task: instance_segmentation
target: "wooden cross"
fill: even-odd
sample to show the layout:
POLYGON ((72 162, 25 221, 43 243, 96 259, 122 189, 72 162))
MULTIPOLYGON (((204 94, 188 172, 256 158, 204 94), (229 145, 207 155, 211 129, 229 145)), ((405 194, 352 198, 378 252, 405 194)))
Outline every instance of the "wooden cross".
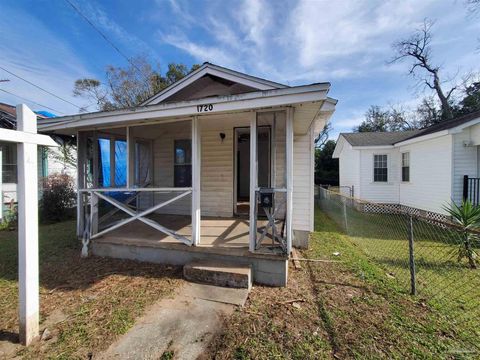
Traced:
POLYGON ((0 141, 17 143, 17 160, 18 182, 17 186, 18 208, 18 238, 19 244, 18 249, 19 297, 20 341, 25 345, 29 345, 39 334, 39 271, 38 248, 38 179, 37 156, 37 145, 50 146, 59 146, 49 136, 37 134, 37 116, 26 105, 22 104, 16 106, 17 122, 17 130, 0 129, 0 141))

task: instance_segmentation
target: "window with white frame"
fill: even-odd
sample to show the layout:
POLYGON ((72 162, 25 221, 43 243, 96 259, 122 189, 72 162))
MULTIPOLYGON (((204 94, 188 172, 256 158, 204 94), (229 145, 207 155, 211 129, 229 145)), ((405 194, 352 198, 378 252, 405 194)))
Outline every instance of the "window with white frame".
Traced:
POLYGON ((402 154, 402 182, 409 182, 410 180, 410 159, 409 152, 405 152, 403 153, 402 154))
POLYGON ((191 139, 183 139, 181 140, 174 140, 174 187, 191 187, 192 172, 191 153, 191 139))
POLYGON ((374 182, 387 182, 388 180, 388 158, 386 154, 381 154, 377 155, 378 154, 374 155, 374 182))

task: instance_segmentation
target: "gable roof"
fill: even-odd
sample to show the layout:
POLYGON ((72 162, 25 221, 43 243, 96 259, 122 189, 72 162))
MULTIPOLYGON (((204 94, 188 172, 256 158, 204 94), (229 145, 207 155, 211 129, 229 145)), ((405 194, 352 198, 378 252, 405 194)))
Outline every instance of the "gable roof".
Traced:
POLYGON ((286 88, 289 86, 243 73, 206 62, 200 67, 183 78, 167 87, 144 102, 140 105, 151 105, 160 103, 171 97, 203 77, 208 76, 219 79, 218 78, 244 86, 237 93, 260 90, 268 90, 286 88))
POLYGON ((340 136, 343 136, 348 143, 353 146, 392 146, 398 143, 409 140, 436 133, 441 131, 448 130, 467 124, 472 121, 477 120, 480 122, 480 110, 469 114, 463 115, 453 119, 441 122, 423 129, 398 132, 371 132, 349 133, 341 133, 340 136))
POLYGON ((341 133, 340 136, 342 136, 353 146, 392 146, 398 142, 403 141, 416 135, 421 130, 409 130, 411 131, 395 132, 369 132, 347 133, 341 133))

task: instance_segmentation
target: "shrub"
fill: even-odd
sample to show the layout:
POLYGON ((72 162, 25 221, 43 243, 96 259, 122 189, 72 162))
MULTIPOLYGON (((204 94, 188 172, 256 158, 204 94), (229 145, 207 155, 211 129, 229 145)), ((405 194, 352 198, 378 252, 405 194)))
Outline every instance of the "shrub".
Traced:
POLYGON ((0 230, 13 230, 17 228, 18 213, 18 209, 16 205, 12 200, 7 209, 4 211, 2 220, 0 222, 0 230))
POLYGON ((45 180, 43 186, 43 191, 40 202, 41 214, 41 220, 48 222, 55 222, 65 220, 72 217, 76 199, 76 194, 74 188, 73 178, 66 174, 54 174, 48 176, 45 180))

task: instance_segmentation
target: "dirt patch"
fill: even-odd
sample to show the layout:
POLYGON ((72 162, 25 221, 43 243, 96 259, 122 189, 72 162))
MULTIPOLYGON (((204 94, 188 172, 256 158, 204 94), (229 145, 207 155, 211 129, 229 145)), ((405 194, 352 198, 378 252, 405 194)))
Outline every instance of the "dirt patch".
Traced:
MULTIPOLYGON (((62 255, 61 261, 50 261, 42 263, 41 270, 40 308, 41 312, 41 334, 46 327, 49 334, 29 348, 17 347, 18 355, 29 357, 51 357, 86 358, 103 350, 120 335, 126 332, 133 324, 136 318, 142 314, 145 307, 172 293, 181 281, 181 267, 164 266, 125 260, 91 257, 83 259, 77 249, 67 249, 62 255)), ((0 317, 0 327, 3 333, 16 335, 18 331, 18 308, 16 298, 7 309, 6 316, 0 317)), ((17 339, 12 335, 11 343, 17 339)), ((12 300, 17 296, 11 296, 12 300)))

